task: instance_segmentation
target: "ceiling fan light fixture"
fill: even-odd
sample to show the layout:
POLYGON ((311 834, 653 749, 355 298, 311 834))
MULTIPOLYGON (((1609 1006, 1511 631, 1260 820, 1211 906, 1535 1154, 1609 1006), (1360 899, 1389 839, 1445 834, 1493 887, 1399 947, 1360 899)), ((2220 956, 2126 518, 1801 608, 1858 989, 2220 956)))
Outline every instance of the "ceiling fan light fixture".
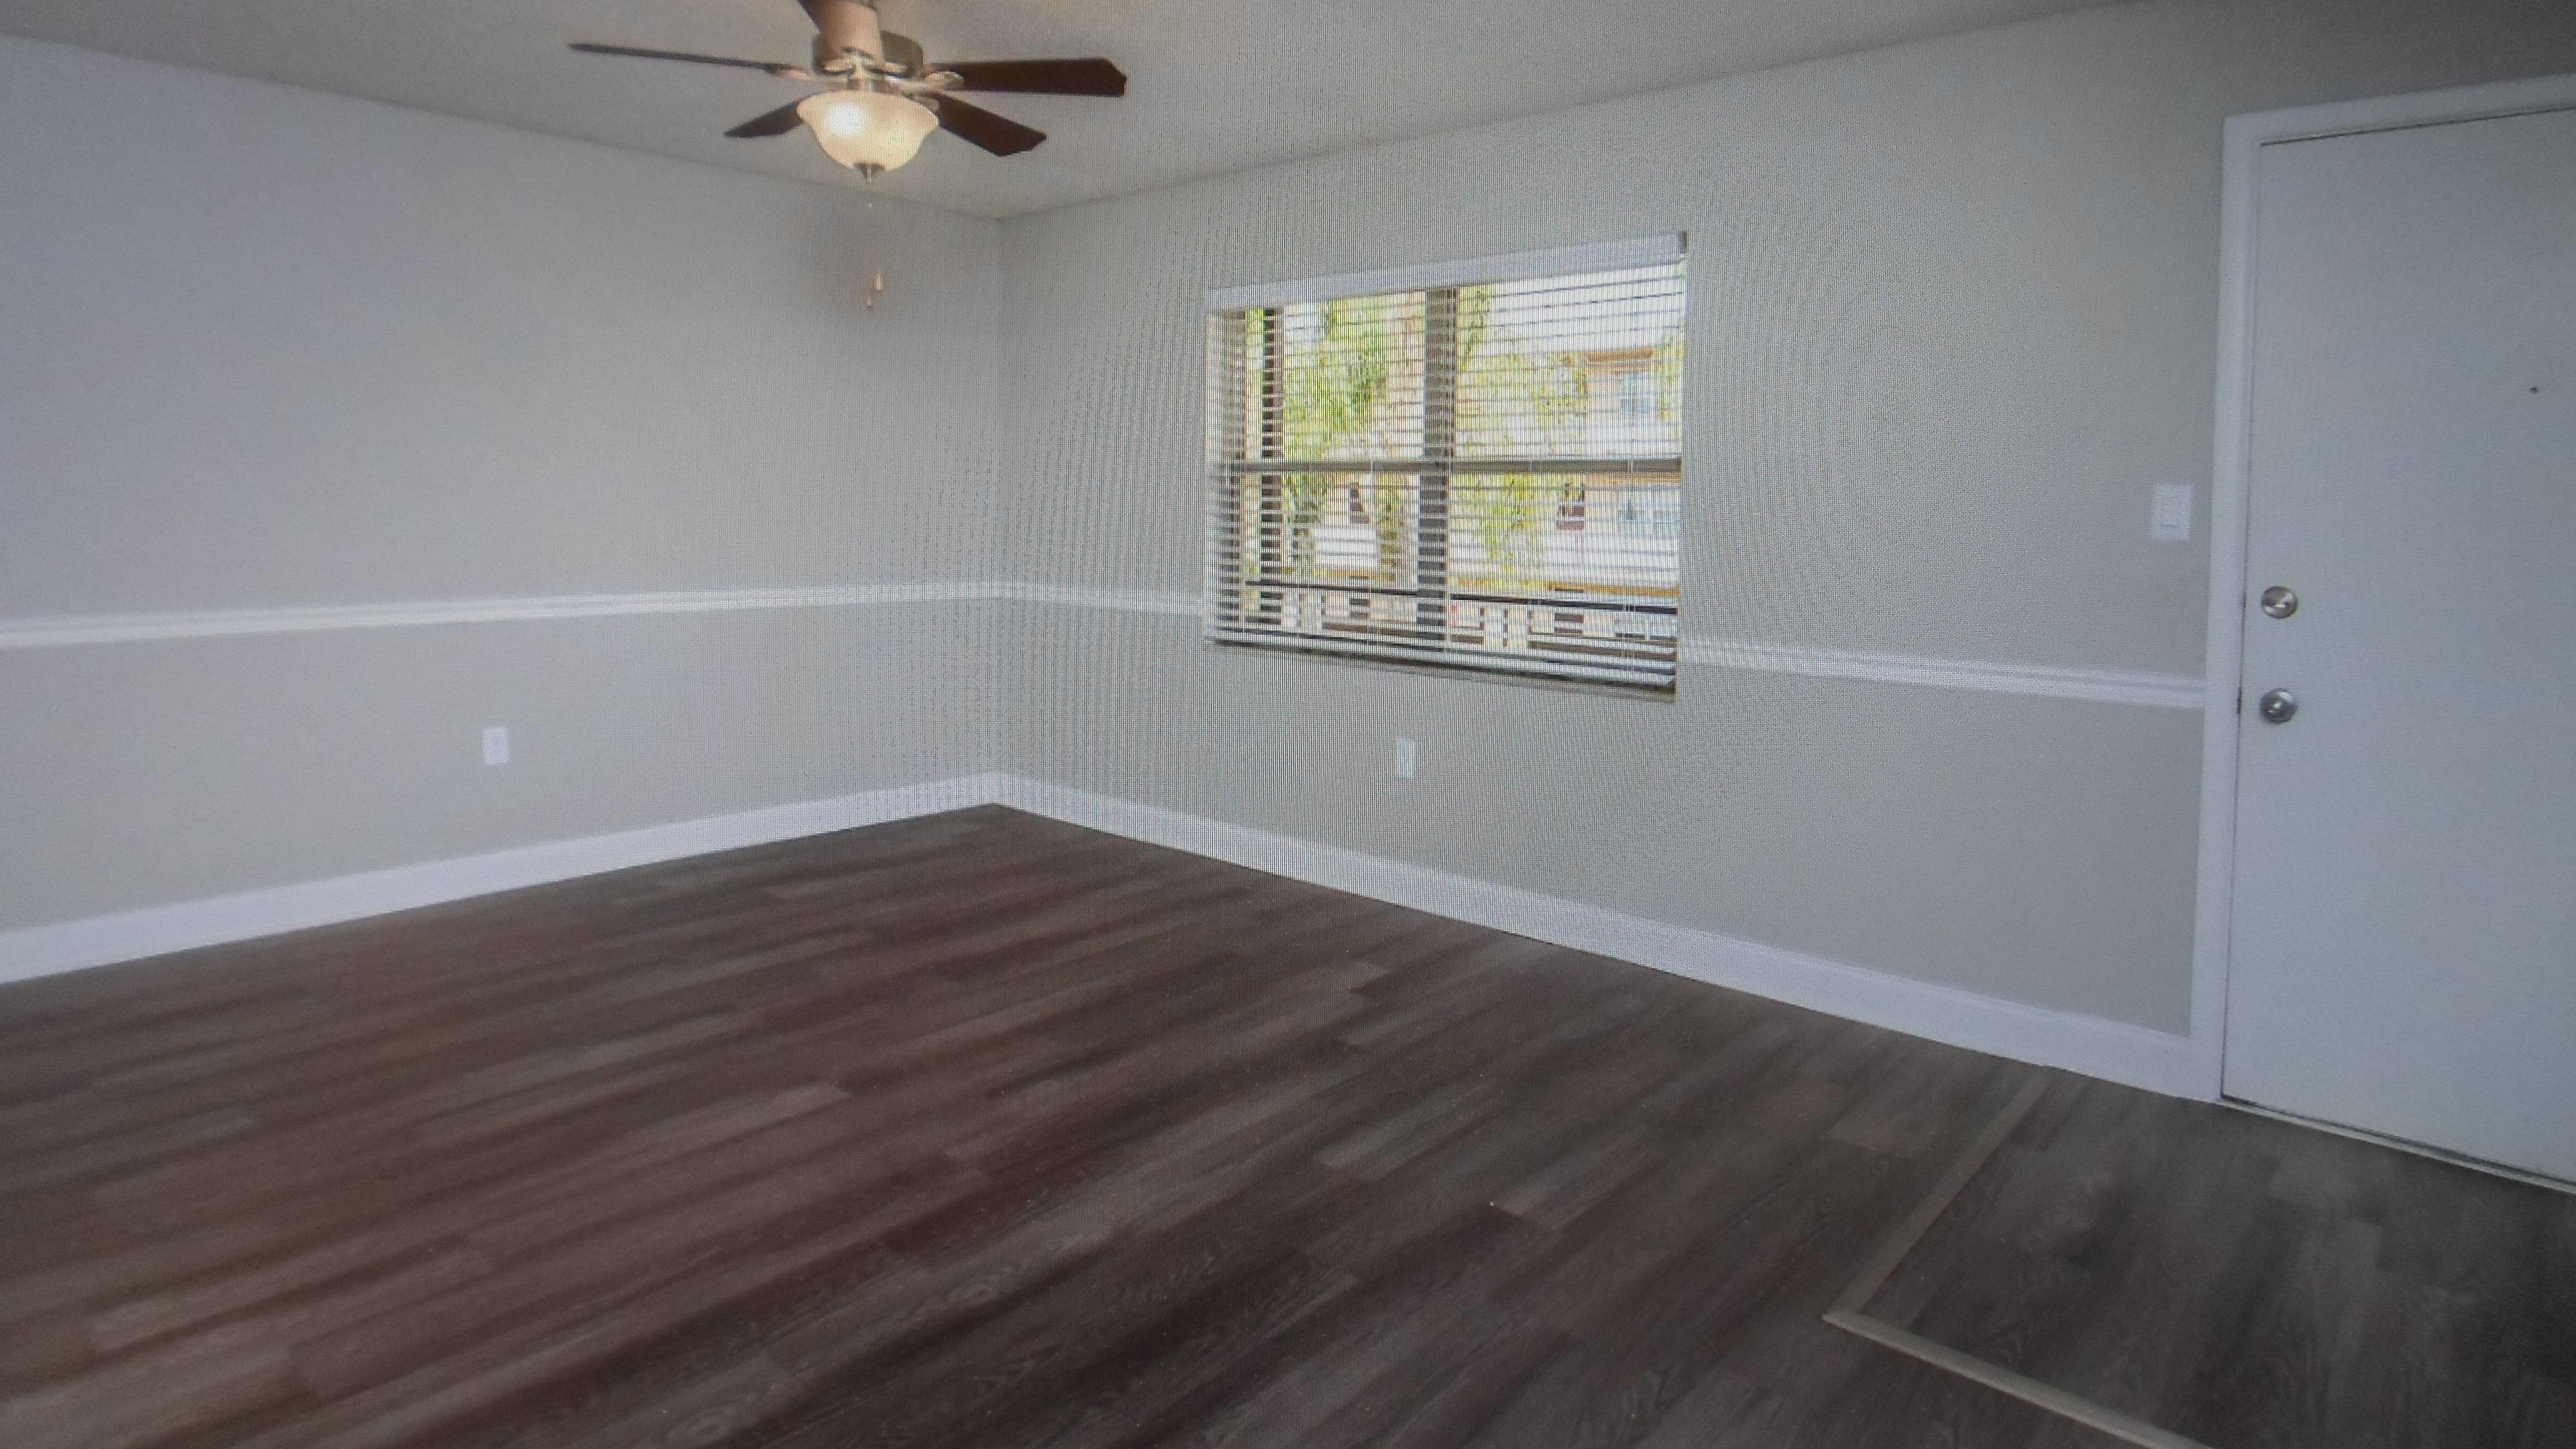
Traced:
POLYGON ((913 158, 926 135, 938 126, 938 118, 928 107, 898 94, 865 90, 844 90, 812 95, 797 105, 797 113, 833 161, 871 176, 900 167, 913 158))

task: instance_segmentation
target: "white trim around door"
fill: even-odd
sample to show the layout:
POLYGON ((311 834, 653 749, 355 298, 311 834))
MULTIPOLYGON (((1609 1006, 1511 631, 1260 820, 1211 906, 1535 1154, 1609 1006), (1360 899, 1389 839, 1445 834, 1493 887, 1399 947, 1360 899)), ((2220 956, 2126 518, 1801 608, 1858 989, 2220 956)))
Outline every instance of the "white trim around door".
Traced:
POLYGON ((2206 689, 2191 1020, 2197 1094, 2216 1101, 2221 1095, 2235 866, 2238 732, 2240 716, 2252 395, 2252 282, 2256 252, 2258 163, 2263 146, 2304 140, 2534 113, 2576 105, 2576 75, 2522 80, 2241 115, 2226 121, 2223 145, 2221 277, 2211 523, 2210 593, 2205 655, 2206 689))

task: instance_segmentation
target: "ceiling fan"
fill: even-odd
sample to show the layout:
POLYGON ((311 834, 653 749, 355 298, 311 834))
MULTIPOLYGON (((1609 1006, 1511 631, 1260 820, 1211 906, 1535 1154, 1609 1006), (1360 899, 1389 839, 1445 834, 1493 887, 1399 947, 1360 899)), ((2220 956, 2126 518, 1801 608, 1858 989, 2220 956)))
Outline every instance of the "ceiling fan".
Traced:
POLYGON ((570 45, 578 52, 754 69, 788 81, 823 81, 831 86, 725 131, 727 137, 759 139, 809 127, 829 158, 870 178, 909 162, 930 129, 943 129, 998 156, 1028 151, 1047 139, 1043 133, 956 98, 955 92, 1002 92, 1118 97, 1126 91, 1126 76, 1103 57, 928 64, 917 41, 882 29, 875 9, 859 0, 798 0, 817 28, 810 66, 583 42, 570 45))

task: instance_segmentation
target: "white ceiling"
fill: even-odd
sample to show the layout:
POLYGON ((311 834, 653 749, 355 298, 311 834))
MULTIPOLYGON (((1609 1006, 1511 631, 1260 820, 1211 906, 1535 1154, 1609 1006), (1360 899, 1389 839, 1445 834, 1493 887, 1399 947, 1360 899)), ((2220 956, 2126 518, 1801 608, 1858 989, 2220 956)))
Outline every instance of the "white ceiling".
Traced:
MULTIPOLYGON (((887 27, 922 40, 934 61, 1107 54, 1132 77, 1126 100, 999 96, 984 103, 1052 134, 1038 151, 1005 160, 935 135, 911 166, 876 183, 883 193, 995 218, 1268 163, 2100 3, 2096 0, 1264 0, 881 0, 887 27)), ((858 185, 803 137, 733 141, 722 130, 800 94, 794 85, 749 72, 571 54, 572 39, 801 62, 812 29, 793 0, 0 0, 0 30, 829 184, 858 185)))

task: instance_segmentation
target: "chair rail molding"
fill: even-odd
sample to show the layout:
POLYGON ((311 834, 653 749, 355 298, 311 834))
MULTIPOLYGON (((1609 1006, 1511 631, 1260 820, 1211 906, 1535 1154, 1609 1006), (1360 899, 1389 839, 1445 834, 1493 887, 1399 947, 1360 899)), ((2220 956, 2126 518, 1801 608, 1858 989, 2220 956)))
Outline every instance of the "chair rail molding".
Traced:
MULTIPOLYGON (((1195 593, 1019 580, 925 580, 885 583, 532 596, 158 612, 0 618, 0 651, 277 634, 472 624, 528 623, 599 618, 952 602, 1008 602, 1198 620, 1203 600, 1195 593)), ((2203 680, 2187 676, 1840 649, 1685 635, 1680 651, 1684 662, 1709 667, 2184 710, 2202 710, 2208 695, 2203 680)))
POLYGON ((927 582, 583 594, 184 611, 0 618, 0 651, 252 635, 466 624, 516 623, 595 618, 972 600, 996 597, 988 584, 927 582))

